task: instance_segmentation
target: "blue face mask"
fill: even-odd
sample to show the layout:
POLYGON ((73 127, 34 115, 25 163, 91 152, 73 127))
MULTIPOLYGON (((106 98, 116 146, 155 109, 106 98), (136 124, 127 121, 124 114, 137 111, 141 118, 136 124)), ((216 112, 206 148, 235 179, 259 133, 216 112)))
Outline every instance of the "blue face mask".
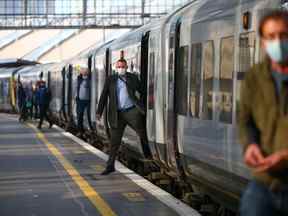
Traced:
POLYGON ((288 60, 288 40, 272 40, 266 42, 266 51, 270 58, 274 61, 278 63, 282 63, 288 60))

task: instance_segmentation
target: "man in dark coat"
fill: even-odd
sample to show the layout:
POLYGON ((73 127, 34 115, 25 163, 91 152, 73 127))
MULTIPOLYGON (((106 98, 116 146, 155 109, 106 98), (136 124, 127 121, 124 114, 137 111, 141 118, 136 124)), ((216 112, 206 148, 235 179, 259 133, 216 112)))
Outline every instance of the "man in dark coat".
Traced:
POLYGON ((111 127, 111 138, 110 142, 111 142, 109 159, 107 163, 107 166, 102 175, 106 175, 110 173, 115 171, 114 163, 121 143, 121 141, 126 125, 128 125, 133 129, 134 129, 140 138, 144 155, 148 158, 151 158, 151 154, 150 150, 148 146, 148 141, 146 132, 145 121, 145 111, 140 101, 136 96, 136 92, 139 94, 143 94, 143 88, 137 76, 134 74, 126 72, 127 70, 127 63, 125 59, 121 58, 116 64, 116 74, 108 77, 106 81, 100 98, 96 116, 99 121, 109 98, 108 116, 108 120, 111 127))
POLYGON ((76 98, 77 106, 77 119, 78 129, 81 135, 84 131, 83 120, 85 110, 87 110, 87 117, 89 124, 90 127, 91 125, 90 112, 90 107, 91 83, 91 73, 88 72, 87 68, 84 67, 80 67, 80 74, 77 78, 77 94, 76 98))
POLYGON ((40 119, 38 127, 38 129, 41 129, 44 118, 49 122, 49 127, 50 129, 53 125, 53 123, 51 119, 47 113, 49 110, 49 106, 51 99, 51 94, 50 90, 46 87, 46 85, 45 81, 41 81, 40 83, 39 81, 39 87, 37 91, 36 96, 37 104, 39 105, 40 113, 40 119))

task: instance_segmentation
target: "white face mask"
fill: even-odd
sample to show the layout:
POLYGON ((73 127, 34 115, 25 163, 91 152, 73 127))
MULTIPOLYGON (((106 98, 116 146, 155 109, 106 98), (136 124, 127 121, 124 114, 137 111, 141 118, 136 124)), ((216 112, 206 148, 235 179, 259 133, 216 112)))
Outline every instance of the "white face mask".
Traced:
POLYGON ((126 69, 124 68, 117 68, 117 70, 116 70, 119 75, 124 75, 126 73, 126 69))
POLYGON ((266 44, 265 48, 267 53, 273 61, 279 63, 287 61, 288 57, 288 40, 270 40, 272 41, 267 41, 266 44))

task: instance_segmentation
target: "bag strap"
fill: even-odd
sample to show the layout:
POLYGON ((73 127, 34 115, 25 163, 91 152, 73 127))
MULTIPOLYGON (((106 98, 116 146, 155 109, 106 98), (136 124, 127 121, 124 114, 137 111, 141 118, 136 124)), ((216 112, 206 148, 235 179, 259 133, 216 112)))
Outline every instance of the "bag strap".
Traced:
POLYGON ((128 80, 122 79, 124 78, 118 75, 118 78, 125 83, 127 87, 131 90, 133 90, 129 85, 127 81, 128 80))
MULTIPOLYGON (((133 88, 130 88, 132 87, 128 84, 127 80, 123 79, 124 78, 118 75, 118 78, 123 81, 130 90, 133 90, 133 88)), ((137 92, 141 94, 139 91, 139 90, 136 89, 137 92)))

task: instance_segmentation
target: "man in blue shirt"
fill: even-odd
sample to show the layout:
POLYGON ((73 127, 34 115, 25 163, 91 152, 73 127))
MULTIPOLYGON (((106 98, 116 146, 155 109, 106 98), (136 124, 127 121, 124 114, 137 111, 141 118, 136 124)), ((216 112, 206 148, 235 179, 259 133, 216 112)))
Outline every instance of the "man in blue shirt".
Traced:
POLYGON ((116 64, 116 74, 109 76, 106 81, 99 101, 97 112, 97 119, 99 120, 107 103, 109 98, 108 116, 108 120, 111 127, 110 131, 111 135, 111 143, 109 159, 105 170, 101 175, 106 175, 110 173, 115 171, 114 163, 121 143, 122 136, 126 126, 129 125, 133 129, 134 129, 140 138, 143 151, 145 158, 151 158, 151 154, 150 150, 148 146, 148 142, 146 133, 145 120, 145 112, 144 107, 140 100, 136 96, 136 92, 140 94, 140 95, 144 93, 144 86, 142 86, 138 78, 135 74, 129 73, 127 71, 127 63, 125 59, 121 58, 116 64))
POLYGON ((78 129, 80 133, 81 137, 83 135, 84 131, 83 121, 85 109, 87 112, 87 119, 90 127, 91 127, 90 110, 90 105, 91 85, 90 87, 91 79, 91 74, 86 67, 80 66, 80 74, 77 78, 77 93, 76 97, 77 107, 77 119, 78 129))

